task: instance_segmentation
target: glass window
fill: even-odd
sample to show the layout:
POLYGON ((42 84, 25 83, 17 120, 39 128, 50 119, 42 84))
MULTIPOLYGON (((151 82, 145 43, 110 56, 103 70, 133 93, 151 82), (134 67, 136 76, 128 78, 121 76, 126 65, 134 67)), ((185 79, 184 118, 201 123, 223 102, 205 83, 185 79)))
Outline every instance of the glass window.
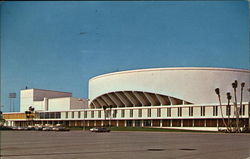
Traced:
POLYGON ((178 110, 178 116, 181 117, 182 115, 182 107, 179 107, 178 110))
POLYGON ((55 114, 55 118, 59 119, 60 117, 61 119, 61 112, 56 112, 55 114))
POLYGON ((52 119, 56 118, 55 117, 55 112, 50 112, 49 114, 49 118, 52 119))
POLYGON ((116 118, 117 114, 117 110, 113 110, 113 118, 116 118))
POLYGON ((133 117, 133 109, 130 109, 130 117, 133 117))
POLYGON ((126 123, 127 128, 128 127, 132 127, 133 125, 133 121, 131 120, 127 120, 126 123))
POLYGON ((68 118, 68 112, 65 112, 65 118, 68 118))
POLYGON ((151 109, 147 109, 148 113, 147 111, 147 116, 150 117, 151 117, 151 109))
POLYGON ((245 105, 242 105, 242 107, 240 107, 240 115, 245 115, 245 105))
POLYGON ((193 116, 193 107, 189 107, 189 116, 193 116))
POLYGON ((50 113, 49 112, 45 112, 45 119, 49 119, 50 115, 50 113))
POLYGON ((218 116, 218 106, 213 106, 213 116, 218 116))
POLYGON ((201 116, 205 116, 205 107, 203 106, 199 107, 202 108, 199 110, 201 110, 200 114, 201 112, 201 116))
POLYGON ((45 113, 40 113, 40 119, 45 119, 45 113))
POLYGON ((138 117, 142 117, 142 109, 138 109, 138 117))
POLYGON ((72 116, 71 114, 71 117, 74 118, 74 112, 71 112, 72 116))
POLYGON ((227 105, 229 106, 226 106, 226 115, 229 116, 231 115, 231 105, 227 105))
POLYGON ((144 126, 151 126, 151 120, 144 120, 143 123, 144 126))
POLYGON ((245 115, 245 109, 246 105, 243 105, 242 110, 243 108, 242 113, 242 115, 245 115))
POLYGON ((167 108, 167 116, 170 117, 171 117, 171 108, 167 108))
POLYGON ((124 118, 125 116, 125 110, 121 110, 121 117, 124 118))
POLYGON ((79 110, 78 114, 78 118, 81 118, 81 112, 79 110))
POLYGON ((161 117, 161 108, 157 108, 157 117, 161 117))
POLYGON ((135 127, 141 127, 141 123, 143 123, 139 120, 135 120, 135 127))
POLYGON ((98 111, 98 118, 101 118, 101 111, 98 111))
POLYGON ((84 118, 87 118, 87 111, 84 111, 84 118))
POLYGON ((94 118, 94 111, 91 111, 91 118, 94 118))

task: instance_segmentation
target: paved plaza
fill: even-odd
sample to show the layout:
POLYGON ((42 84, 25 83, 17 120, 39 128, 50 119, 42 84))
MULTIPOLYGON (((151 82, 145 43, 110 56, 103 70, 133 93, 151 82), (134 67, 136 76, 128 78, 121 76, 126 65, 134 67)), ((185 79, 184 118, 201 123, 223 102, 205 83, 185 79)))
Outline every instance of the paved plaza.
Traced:
POLYGON ((250 155, 250 134, 228 134, 206 133, 187 133, 153 132, 116 132, 114 131, 110 133, 92 133, 88 131, 53 132, 31 131, 1 131, 1 159, 81 159, 85 158, 94 159, 195 159, 247 159, 250 155))

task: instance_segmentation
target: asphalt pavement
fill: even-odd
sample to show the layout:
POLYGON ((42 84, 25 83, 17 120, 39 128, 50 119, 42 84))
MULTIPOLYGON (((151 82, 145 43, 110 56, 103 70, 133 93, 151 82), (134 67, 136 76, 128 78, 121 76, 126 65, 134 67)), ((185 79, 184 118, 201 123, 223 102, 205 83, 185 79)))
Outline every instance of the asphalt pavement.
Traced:
POLYGON ((250 134, 234 134, 212 133, 191 133, 155 132, 115 132, 115 131, 108 133, 92 133, 88 131, 51 132, 35 131, 1 131, 1 146, 1 159, 81 159, 85 158, 94 159, 245 159, 250 158, 250 134))

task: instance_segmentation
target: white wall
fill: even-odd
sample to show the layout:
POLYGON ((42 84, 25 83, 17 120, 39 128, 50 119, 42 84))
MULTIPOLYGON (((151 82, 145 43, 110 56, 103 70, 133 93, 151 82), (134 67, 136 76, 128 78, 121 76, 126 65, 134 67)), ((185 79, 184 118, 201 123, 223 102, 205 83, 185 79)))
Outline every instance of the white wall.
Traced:
MULTIPOLYGON (((45 110, 45 103, 44 98, 49 98, 48 101, 48 111, 57 111, 70 110, 70 99, 73 93, 54 91, 49 90, 33 89, 28 89, 26 90, 21 90, 20 95, 20 112, 24 112, 27 111, 30 106, 34 107, 36 111, 40 111, 45 110)), ((78 102, 73 99, 72 105, 76 107, 79 107, 81 104, 85 106, 87 101, 78 102)))
POLYGON ((48 111, 65 111, 70 110, 70 97, 65 97, 63 98, 56 98, 48 99, 48 111))
MULTIPOLYGON (((250 71, 248 70, 233 69, 213 68, 163 68, 161 69, 149 69, 128 71, 106 74, 99 76, 93 78, 89 80, 89 93, 90 103, 97 97, 106 93, 118 91, 140 91, 156 93, 174 97, 185 100, 191 103, 198 104, 203 104, 218 103, 218 100, 214 90, 218 87, 221 91, 222 102, 225 103, 227 102, 226 97, 226 92, 234 93, 231 85, 234 80, 238 80, 238 83, 245 82, 244 96, 243 101, 248 102, 250 95, 247 90, 250 86, 250 71)), ((239 100, 240 89, 238 88, 237 92, 239 100)))
POLYGON ((20 93, 20 112, 24 112, 28 110, 29 106, 33 106, 33 89, 29 89, 27 90, 21 90, 20 93))
POLYGON ((44 101, 34 101, 32 106, 35 108, 35 111, 40 111, 44 110, 44 101))

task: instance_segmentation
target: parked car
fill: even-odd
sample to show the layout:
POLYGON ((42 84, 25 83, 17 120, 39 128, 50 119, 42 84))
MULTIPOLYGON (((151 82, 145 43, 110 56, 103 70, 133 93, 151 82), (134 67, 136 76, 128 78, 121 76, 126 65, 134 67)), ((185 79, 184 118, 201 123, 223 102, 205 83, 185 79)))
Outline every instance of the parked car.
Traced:
POLYGON ((16 126, 11 127, 12 130, 18 130, 18 127, 16 126))
POLYGON ((64 127, 53 127, 52 130, 55 131, 69 131, 69 129, 64 127))
POLYGON ((29 126, 28 125, 27 130, 35 130, 35 127, 33 126, 29 126))
POLYGON ((108 129, 104 127, 99 127, 101 128, 91 128, 90 131, 93 132, 110 132, 110 129, 108 129))
POLYGON ((39 126, 35 127, 35 130, 38 131, 42 131, 43 129, 43 127, 42 126, 39 126))
POLYGON ((18 131, 23 130, 28 130, 28 128, 26 127, 20 127, 19 125, 19 127, 12 129, 15 130, 20 130, 18 131))
POLYGON ((6 126, 0 126, 0 130, 13 130, 12 127, 6 126))
POLYGON ((52 131, 54 129, 51 127, 45 127, 41 129, 44 131, 52 131))

